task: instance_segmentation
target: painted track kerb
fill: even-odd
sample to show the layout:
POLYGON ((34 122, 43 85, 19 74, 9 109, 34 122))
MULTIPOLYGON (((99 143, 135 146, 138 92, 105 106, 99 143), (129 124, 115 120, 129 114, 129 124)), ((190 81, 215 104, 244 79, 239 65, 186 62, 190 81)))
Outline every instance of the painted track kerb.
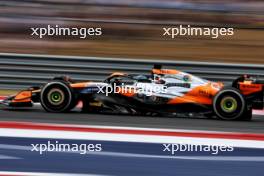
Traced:
POLYGON ((180 61, 174 61, 159 59, 161 60, 132 59, 110 58, 88 57, 66 56, 42 55, 19 54, 0 53, 0 89, 19 89, 31 86, 39 86, 55 76, 62 75, 68 75, 77 81, 90 80, 100 81, 104 80, 106 76, 115 71, 139 74, 149 74, 153 64, 163 64, 165 68, 172 68, 188 72, 207 79, 217 81, 230 82, 240 75, 247 74, 259 75, 264 77, 264 65, 248 64, 234 64, 216 63, 202 62, 180 61))
POLYGON ((93 127, 95 126, 67 125, 63 125, 39 123, 19 122, 0 122, 0 136, 9 137, 20 137, 43 138, 66 139, 94 140, 103 141, 135 142, 150 143, 190 143, 198 145, 227 145, 239 147, 254 148, 264 148, 264 134, 236 133, 226 133, 203 131, 191 131, 183 130, 185 131, 165 130, 167 129, 159 130, 155 130, 143 128, 137 128, 137 129, 122 127, 116 127, 114 128, 101 126, 93 127))

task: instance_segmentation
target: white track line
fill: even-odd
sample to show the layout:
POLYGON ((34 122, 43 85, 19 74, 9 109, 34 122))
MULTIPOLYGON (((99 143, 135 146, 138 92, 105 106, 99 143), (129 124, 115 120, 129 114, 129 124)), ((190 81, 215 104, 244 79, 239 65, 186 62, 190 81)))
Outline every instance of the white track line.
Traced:
POLYGON ((90 132, 83 132, 65 131, 43 130, 33 130, 11 129, 0 129, 0 136, 7 137, 22 137, 37 138, 60 139, 84 140, 108 141, 125 142, 131 142, 154 143, 180 143, 184 144, 205 145, 216 145, 221 146, 224 144, 228 146, 240 147, 255 148, 264 148, 264 141, 247 140, 229 139, 223 139, 205 138, 189 137, 167 136, 144 135, 124 134, 114 134, 90 132))
POLYGON ((21 158, 10 156, 4 155, 0 155, 0 160, 13 159, 21 159, 21 158))
POLYGON ((102 176, 104 175, 90 174, 76 174, 70 173, 72 174, 64 173, 50 173, 34 172, 18 172, 4 171, 0 171, 0 175, 9 176, 102 176))
MULTIPOLYGON (((180 155, 182 156, 172 155, 161 155, 141 154, 135 153, 115 152, 110 152, 103 151, 99 152, 90 152, 85 155, 94 155, 105 156, 118 157, 143 158, 147 158, 152 159, 150 158, 165 159, 177 159, 188 160, 192 160, 221 161, 230 161, 253 162, 251 161, 258 162, 264 162, 264 156, 220 156, 212 154, 209 156, 188 156, 180 155)), ((0 143, 0 149, 19 150, 23 150, 30 151, 32 148, 28 146, 8 145, 1 145, 0 143)), ((61 151, 64 153, 77 153, 79 152, 65 151, 61 151)), ((54 152, 59 152, 57 151, 51 151, 54 152)))

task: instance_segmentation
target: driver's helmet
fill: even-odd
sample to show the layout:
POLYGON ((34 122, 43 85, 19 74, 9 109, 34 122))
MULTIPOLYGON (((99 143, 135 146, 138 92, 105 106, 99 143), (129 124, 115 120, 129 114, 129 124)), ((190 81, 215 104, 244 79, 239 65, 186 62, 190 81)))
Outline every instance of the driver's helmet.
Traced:
POLYGON ((122 83, 122 79, 120 78, 115 78, 113 84, 117 85, 115 86, 120 86, 122 83))
POLYGON ((154 74, 154 83, 159 84, 165 84, 165 82, 163 78, 162 80, 162 75, 154 74))

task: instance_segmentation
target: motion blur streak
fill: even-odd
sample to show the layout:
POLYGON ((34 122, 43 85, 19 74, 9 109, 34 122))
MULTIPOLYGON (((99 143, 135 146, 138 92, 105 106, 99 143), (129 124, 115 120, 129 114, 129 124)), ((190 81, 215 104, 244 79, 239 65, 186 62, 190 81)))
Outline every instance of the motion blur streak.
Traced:
POLYGON ((188 1, 174 0, 159 1, 155 0, 116 0, 112 1, 102 0, 85 1, 79 0, 63 0, 59 1, 41 0, 34 1, 2 0, 0 4, 0 52, 32 53, 74 55, 117 57, 149 58, 184 59, 200 61, 213 61, 259 63, 263 63, 263 54, 262 49, 264 44, 263 25, 263 11, 264 5, 263 1, 253 0, 231 0, 218 1, 220 0, 207 1, 203 0, 197 1, 192 0, 188 1), (95 39, 88 39, 86 40, 66 37, 46 38, 45 40, 30 36, 30 27, 44 27, 48 25, 59 25, 63 27, 101 27, 103 32, 103 36, 95 39), (212 40, 205 36, 196 36, 190 37, 178 36, 173 40, 162 37, 162 28, 176 26, 181 24, 185 25, 215 27, 235 27, 234 36, 222 37, 217 40, 212 40))
MULTIPOLYGON (((100 153, 93 153, 89 155, 82 155, 75 153, 71 153, 65 152, 61 153, 57 152, 51 152, 41 156, 37 153, 26 150, 16 149, 16 148, 28 146, 31 143, 40 143, 50 139, 22 138, 5 138, 1 137, 0 142, 14 146, 9 148, 0 148, 0 152, 10 156, 16 155, 23 159, 17 160, 5 160, 0 166, 0 170, 8 171, 29 172, 46 172, 67 173, 86 174, 113 175, 121 176, 126 175, 146 175, 146 173, 156 176, 157 175, 175 175, 175 173, 184 176, 202 176, 206 173, 211 176, 216 172, 222 175, 238 175, 245 176, 250 174, 257 175, 262 169, 264 155, 264 151, 258 149, 236 148, 232 154, 223 154, 216 156, 212 156, 202 152, 194 153, 180 153, 176 156, 169 156, 161 151, 160 144, 149 144, 141 143, 100 141, 104 147, 104 152, 100 153), (197 173, 189 169, 190 165, 201 172, 197 173), (220 165, 224 168, 218 166, 220 165)), ((71 140, 65 140, 61 139, 60 141, 64 143, 83 143, 84 141, 71 140)), ((96 141, 85 141, 91 143, 96 141)))
MULTIPOLYGON (((113 134, 100 138, 99 134, 95 135, 97 139, 92 139, 94 135, 89 132, 85 132, 86 135, 71 131, 70 133, 63 131, 59 132, 63 135, 58 135, 59 131, 49 130, 45 132, 47 139, 42 134, 43 128, 35 124, 36 128, 24 133, 22 131, 26 129, 12 129, 12 125, 7 129, 0 132, 0 154, 11 157, 15 156, 20 159, 15 159, 3 158, 4 162, 0 166, 0 170, 7 171, 17 171, 18 173, 29 172, 39 172, 58 173, 87 174, 128 175, 145 175, 145 173, 153 175, 175 175, 175 173, 185 176, 185 175, 192 176, 202 175, 206 172, 211 175, 216 172, 222 175, 241 175, 256 174, 260 172, 262 168, 262 164, 264 160, 264 150, 255 148, 235 147, 233 152, 222 152, 217 155, 213 155, 206 152, 177 152, 177 155, 173 156, 168 153, 164 152, 161 143, 156 142, 148 143, 142 141, 147 139, 155 141, 153 137, 145 137, 141 138, 139 134, 133 137, 138 140, 131 141, 132 138, 127 137, 131 134, 124 136, 119 136, 117 141, 107 139, 120 134, 113 134), (47 152, 40 156, 38 152, 31 152, 31 144, 40 144, 45 143, 49 141, 53 142, 58 141, 65 144, 101 143, 104 151, 87 153, 87 155, 81 155, 75 152, 47 152), (13 132, 14 136, 10 137, 4 136, 8 134, 8 130, 18 130, 17 132, 13 132), (191 165, 202 172, 197 173, 187 168, 191 165), (223 169, 220 165, 229 169, 223 169), (15 137, 16 134, 21 137, 15 137), (127 140, 127 142, 121 140, 123 139, 127 140), (64 162, 69 160, 72 162, 64 162), (77 140, 76 136, 80 137, 77 140)), ((236 142, 240 141, 242 145, 254 144, 253 141, 236 140, 236 142)), ((175 143, 182 141, 182 139, 169 139, 175 143)), ((52 124, 51 126, 63 127, 63 125, 52 124)), ((187 141, 190 143, 195 143, 194 139, 187 141)), ((101 126, 101 131, 105 128, 101 126)), ((65 128, 72 126, 66 125, 65 128)))
MULTIPOLYGON (((170 65, 199 73, 202 77, 229 82, 236 75, 254 73, 263 76, 264 50, 264 2, 260 0, 162 0, 22 0, 0 0, 0 53, 10 53, 43 54, 48 60, 35 59, 31 60, 25 56, 20 57, 12 55, 0 58, 0 89, 20 89, 45 82, 55 75, 71 73, 72 78, 83 79, 93 78, 99 81, 112 70, 145 73, 153 63, 148 63, 144 65, 120 63, 112 58, 128 58, 156 60, 162 63, 165 59, 181 61, 182 65, 170 65), (216 39, 206 36, 177 36, 173 39, 163 36, 163 28, 176 28, 181 25, 194 27, 223 28, 234 28, 234 36, 220 36, 216 39), (40 38, 36 35, 31 35, 31 28, 42 28, 49 25, 70 28, 102 28, 102 35, 94 38, 89 37, 82 39, 70 36, 47 36, 40 38), (196 61, 217 62, 218 67, 211 67, 207 73, 208 66, 196 68, 185 65, 189 61, 196 61), (94 58, 93 62, 99 61, 101 57, 108 58, 108 62, 101 65, 83 62, 84 58, 77 60, 69 56, 89 56, 94 58), (236 66, 229 64, 230 71, 218 64, 224 62, 238 63, 236 66), (49 55, 64 55, 68 56, 67 62, 57 57, 49 57, 49 55), (260 65, 249 70, 240 63, 260 65)), ((177 118, 92 114, 81 113, 79 106, 69 113, 46 113, 38 104, 32 108, 8 109, 4 107, 0 109, 0 120, 3 124, 0 128, 0 175, 67 175, 103 175, 132 176, 136 175, 167 176, 173 175, 188 176, 230 176, 263 175, 264 151, 264 125, 263 110, 254 115, 252 122, 222 121, 195 117, 185 118, 177 118), (176 143, 181 142, 199 144, 236 144, 233 152, 221 153, 217 156, 204 152, 178 152, 176 156, 163 151, 162 142, 169 143, 176 143), (71 152, 47 152, 41 156, 38 152, 31 152, 31 144, 46 144, 48 140, 54 143, 56 139, 62 144, 102 143, 103 152, 83 154, 71 152), (89 125, 89 130, 83 130, 85 125, 89 125), (63 126, 67 126, 68 130, 62 130, 63 126), (48 123, 50 129, 45 129, 48 123)))

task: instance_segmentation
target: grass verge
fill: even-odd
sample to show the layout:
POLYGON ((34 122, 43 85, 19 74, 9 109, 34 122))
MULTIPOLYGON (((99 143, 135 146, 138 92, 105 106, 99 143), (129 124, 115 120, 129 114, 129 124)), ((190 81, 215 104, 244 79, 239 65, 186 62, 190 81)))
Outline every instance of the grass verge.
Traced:
POLYGON ((0 90, 0 96, 6 96, 15 94, 19 91, 15 90, 0 90))

